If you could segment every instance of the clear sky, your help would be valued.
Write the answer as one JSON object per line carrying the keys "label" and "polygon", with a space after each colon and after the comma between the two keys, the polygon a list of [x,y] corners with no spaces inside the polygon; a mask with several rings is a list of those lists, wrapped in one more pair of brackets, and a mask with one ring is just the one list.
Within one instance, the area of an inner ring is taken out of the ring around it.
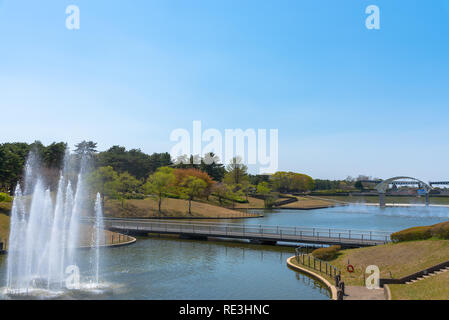
{"label": "clear sky", "polygon": [[[279,169],[308,173],[315,178],[341,178],[363,174],[384,178],[396,175],[411,175],[425,180],[449,177],[449,1],[445,0],[338,0],[141,0],[126,1],[78,0],[0,0],[0,142],[41,140],[45,144],[55,141],[65,141],[72,145],[84,139],[96,141],[101,151],[117,144],[151,153],[169,151],[173,144],[168,137],[175,128],[192,129],[192,120],[201,120],[204,128],[231,129],[236,128],[279,129]],[[66,7],[74,3],[80,7],[80,30],[69,30],[65,27]],[[365,8],[373,4],[380,7],[380,30],[367,30]]]}

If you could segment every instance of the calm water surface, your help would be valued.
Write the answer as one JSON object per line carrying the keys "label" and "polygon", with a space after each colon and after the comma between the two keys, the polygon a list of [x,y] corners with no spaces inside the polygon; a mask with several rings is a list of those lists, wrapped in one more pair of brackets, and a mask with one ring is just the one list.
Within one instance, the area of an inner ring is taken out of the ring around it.
{"label": "calm water surface", "polygon": [[272,210],[268,211],[254,210],[251,212],[260,212],[266,215],[262,218],[254,219],[247,219],[243,221],[246,224],[255,224],[312,227],[349,229],[386,231],[396,231],[415,226],[430,225],[449,220],[449,208],[437,207],[411,207],[407,208],[395,207],[391,207],[382,209],[378,207],[358,205],[353,205],[349,206],[310,210]]}

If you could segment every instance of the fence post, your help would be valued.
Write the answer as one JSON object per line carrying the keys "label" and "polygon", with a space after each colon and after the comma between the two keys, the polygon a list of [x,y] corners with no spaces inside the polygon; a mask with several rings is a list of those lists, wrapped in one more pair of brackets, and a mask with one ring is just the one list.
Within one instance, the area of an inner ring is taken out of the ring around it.
{"label": "fence post", "polygon": [[339,283],[340,287],[339,287],[342,292],[342,295],[345,295],[345,285],[343,281]]}
{"label": "fence post", "polygon": [[343,300],[343,294],[341,289],[338,289],[337,294],[337,300]]}

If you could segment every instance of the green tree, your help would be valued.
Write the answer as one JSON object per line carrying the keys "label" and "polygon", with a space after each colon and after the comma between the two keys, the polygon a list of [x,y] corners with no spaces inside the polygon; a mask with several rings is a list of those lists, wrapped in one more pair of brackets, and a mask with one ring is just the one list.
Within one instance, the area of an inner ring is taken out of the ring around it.
{"label": "green tree", "polygon": [[191,216],[191,201],[195,199],[194,198],[202,195],[204,191],[207,187],[207,183],[205,181],[194,176],[187,176],[183,181],[181,185],[181,194],[188,199],[189,209],[189,213]]}
{"label": "green tree", "polygon": [[242,159],[239,157],[234,157],[231,161],[231,163],[226,166],[226,171],[227,171],[224,177],[224,182],[229,185],[237,185],[249,180],[249,178],[247,172],[247,166],[243,164]]}
{"label": "green tree", "polygon": [[91,173],[89,177],[89,181],[94,193],[100,192],[102,199],[102,204],[104,208],[105,198],[107,196],[111,198],[116,197],[119,188],[118,175],[110,165],[105,167],[101,167]]}
{"label": "green tree", "polygon": [[313,179],[309,176],[303,174],[292,172],[286,172],[280,171],[282,172],[277,172],[271,176],[270,180],[272,184],[274,189],[278,191],[283,193],[288,192],[303,192],[314,189],[314,183]]}
{"label": "green tree", "polygon": [[128,193],[134,193],[138,191],[138,188],[141,184],[141,182],[127,172],[126,172],[119,174],[117,180],[117,185],[118,197],[120,198],[123,208]]}
{"label": "green tree", "polygon": [[160,167],[171,165],[171,159],[169,153],[155,153],[151,155],[146,154],[139,149],[132,149],[127,151],[125,147],[115,145],[106,151],[100,152],[97,156],[97,162],[99,166],[112,166],[114,170],[120,173],[124,172],[128,172],[139,180],[147,178],[150,174],[154,172]]}
{"label": "green tree", "polygon": [[83,141],[75,145],[76,149],[75,148],[75,153],[80,156],[83,155],[85,155],[89,157],[90,158],[92,158],[97,151],[97,143],[90,141]]}
{"label": "green tree", "polygon": [[213,152],[206,154],[202,160],[201,158],[201,163],[199,167],[200,170],[205,172],[213,179],[218,182],[222,181],[226,172],[224,165],[220,163],[220,160]]}
{"label": "green tree", "polygon": [[118,191],[124,194],[126,193],[130,193],[137,192],[138,188],[141,184],[141,182],[133,176],[127,172],[125,172],[118,175]]}
{"label": "green tree", "polygon": [[153,174],[148,178],[146,183],[144,186],[146,192],[157,197],[158,201],[158,210],[161,215],[162,213],[161,208],[162,200],[168,196],[171,191],[173,191],[173,186],[175,182],[175,177],[174,172],[173,174],[174,169],[167,167],[161,167]]}
{"label": "green tree", "polygon": [[0,145],[0,189],[11,194],[12,194],[18,181],[22,178],[23,168],[25,164],[27,155],[30,149],[29,145],[25,143],[5,143]]}
{"label": "green tree", "polygon": [[63,165],[63,161],[66,153],[67,148],[67,144],[62,142],[58,143],[54,142],[43,149],[43,159],[46,166],[50,168],[61,169]]}
{"label": "green tree", "polygon": [[354,185],[354,187],[362,191],[364,190],[364,187],[361,181],[359,180],[357,180]]}
{"label": "green tree", "polygon": [[229,199],[229,188],[226,184],[222,183],[216,183],[213,187],[213,193],[218,199],[220,205],[223,205],[223,203],[225,199]]}
{"label": "green tree", "polygon": [[243,191],[241,189],[241,185],[227,185],[228,189],[228,191],[227,195],[228,199],[232,201],[232,208],[235,209],[235,203],[236,201],[241,199],[244,195]]}
{"label": "green tree", "polygon": [[239,188],[245,196],[247,202],[248,200],[249,202],[248,197],[251,192],[252,192],[256,190],[255,186],[250,183],[249,180],[244,180],[239,186]]}
{"label": "green tree", "polygon": [[265,208],[268,208],[272,206],[273,202],[272,192],[267,182],[262,182],[258,184],[257,189],[257,193],[263,196],[264,198],[264,204]]}

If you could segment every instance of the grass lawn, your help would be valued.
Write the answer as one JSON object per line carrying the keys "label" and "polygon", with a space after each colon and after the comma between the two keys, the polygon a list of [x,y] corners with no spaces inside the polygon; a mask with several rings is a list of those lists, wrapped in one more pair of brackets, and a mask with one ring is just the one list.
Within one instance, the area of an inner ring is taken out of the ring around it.
{"label": "grass lawn", "polygon": [[295,197],[299,200],[297,202],[293,202],[285,205],[280,206],[280,208],[299,209],[310,209],[326,207],[334,206],[335,205],[335,201],[329,201],[316,198],[312,197],[301,197],[297,196]]}
{"label": "grass lawn", "polygon": [[[443,262],[449,260],[449,240],[439,240],[431,239],[429,240],[404,242],[395,244],[390,244],[372,247],[349,249],[340,251],[338,257],[328,262],[341,270],[342,281],[347,285],[354,286],[364,286],[365,273],[366,267],[370,265],[376,265],[380,268],[381,278],[399,278]],[[390,285],[392,293],[393,299],[445,299],[449,298],[449,271],[409,285]],[[348,262],[354,266],[354,273],[347,272],[346,267]],[[326,278],[332,281],[335,281],[329,277],[322,274]]]}
{"label": "grass lawn", "polygon": [[151,198],[147,198],[143,200],[126,200],[123,207],[120,201],[114,200],[107,201],[105,205],[105,216],[114,217],[181,217],[212,218],[236,218],[258,216],[255,215],[210,204],[204,201],[192,201],[192,215],[189,215],[188,210],[188,200],[167,198],[162,201],[162,216],[158,211],[158,203],[156,199]]}
{"label": "grass lawn", "polygon": [[[403,242],[394,244],[390,243],[385,245],[347,250],[342,250],[337,258],[329,262],[342,270],[342,277],[347,284],[352,285],[364,285],[364,273],[367,266],[372,265],[376,265],[380,268],[381,278],[399,278],[443,262],[449,260],[449,240],[431,240]],[[345,270],[348,262],[353,265],[355,269],[352,274]]]}
{"label": "grass lawn", "polygon": [[2,213],[0,213],[0,242],[5,241],[3,240],[8,239],[9,231],[10,217]]}
{"label": "grass lawn", "polygon": [[393,300],[432,300],[449,299],[449,272],[446,272],[430,277],[426,279],[418,281],[412,284],[406,285],[389,285],[391,292]]}
{"label": "grass lawn", "polygon": [[9,215],[10,212],[12,207],[12,202],[0,202],[0,214]]}

